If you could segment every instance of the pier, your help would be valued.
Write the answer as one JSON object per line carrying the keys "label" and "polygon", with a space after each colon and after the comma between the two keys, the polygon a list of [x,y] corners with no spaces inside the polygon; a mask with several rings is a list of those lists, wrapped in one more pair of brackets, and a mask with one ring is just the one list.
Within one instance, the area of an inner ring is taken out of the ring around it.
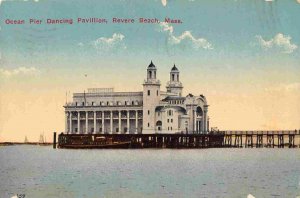
{"label": "pier", "polygon": [[[272,148],[300,148],[300,131],[295,130],[293,131],[225,131],[209,132],[205,134],[193,133],[160,134],[68,134],[60,133],[58,136],[57,147],[60,148],[135,148],[176,148],[178,149],[199,148],[261,148],[265,147]],[[53,146],[56,148],[56,134],[54,136]]]}
{"label": "pier", "polygon": [[224,137],[224,147],[235,147],[254,148],[252,147],[259,148],[265,147],[270,148],[283,148],[287,147],[290,148],[296,148],[296,147],[300,148],[300,130],[296,130],[290,131],[281,130],[279,131],[223,131]]}
{"label": "pier", "polygon": [[65,134],[61,133],[58,137],[58,148],[179,148],[204,148],[223,147],[223,142],[224,136],[222,133],[198,134]]}

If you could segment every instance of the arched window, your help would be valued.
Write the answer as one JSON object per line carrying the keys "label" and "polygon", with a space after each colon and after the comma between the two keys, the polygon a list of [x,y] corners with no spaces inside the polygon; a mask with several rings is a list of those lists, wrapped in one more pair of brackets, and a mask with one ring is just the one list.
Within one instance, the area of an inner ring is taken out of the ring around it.
{"label": "arched window", "polygon": [[173,75],[172,73],[172,81],[174,81],[175,77],[174,73]]}
{"label": "arched window", "polygon": [[196,109],[196,112],[197,116],[203,116],[203,112],[202,108],[198,106]]}
{"label": "arched window", "polygon": [[162,126],[162,121],[157,121],[156,124],[156,126]]}

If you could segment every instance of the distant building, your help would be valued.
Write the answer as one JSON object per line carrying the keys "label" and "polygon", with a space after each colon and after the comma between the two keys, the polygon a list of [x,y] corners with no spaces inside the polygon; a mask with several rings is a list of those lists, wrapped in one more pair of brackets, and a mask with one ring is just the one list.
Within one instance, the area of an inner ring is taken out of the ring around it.
{"label": "distant building", "polygon": [[161,91],[161,82],[156,77],[157,67],[151,62],[147,69],[147,78],[143,84],[143,91],[137,92],[116,92],[111,88],[88,89],[87,93],[74,93],[72,102],[68,103],[64,106],[65,110],[65,124],[66,132],[74,134],[95,133],[166,133],[191,132],[203,133],[207,132],[209,127],[208,118],[208,107],[206,99],[203,95],[196,96],[189,94],[185,97],[182,96],[183,86],[179,79],[180,75],[179,71],[174,64],[170,72],[170,80],[167,84],[166,91]]}

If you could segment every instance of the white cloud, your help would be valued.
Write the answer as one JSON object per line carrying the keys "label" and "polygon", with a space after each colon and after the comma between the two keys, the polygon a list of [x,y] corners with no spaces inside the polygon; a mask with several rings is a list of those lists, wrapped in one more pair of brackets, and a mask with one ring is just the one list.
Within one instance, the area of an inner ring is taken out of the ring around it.
{"label": "white cloud", "polygon": [[167,0],[161,0],[163,6],[166,6],[167,4]]}
{"label": "white cloud", "polygon": [[168,34],[168,38],[169,44],[173,45],[177,45],[182,44],[190,45],[195,49],[201,49],[199,48],[208,49],[213,49],[212,44],[209,42],[204,38],[196,38],[192,35],[191,31],[187,31],[183,32],[180,36],[175,36],[173,33],[174,29],[173,26],[172,26],[165,22],[161,22],[160,25],[160,30],[167,33]]}
{"label": "white cloud", "polygon": [[30,76],[34,76],[39,74],[40,72],[39,70],[34,67],[17,67],[19,68],[11,69],[6,69],[0,68],[0,76],[2,76],[8,78],[15,76],[23,75]]}
{"label": "white cloud", "polygon": [[114,49],[119,49],[121,48],[126,49],[126,45],[124,44],[124,40],[125,36],[122,34],[118,33],[114,33],[111,38],[101,37],[92,42],[92,45],[98,50],[104,51],[108,51]]}
{"label": "white cloud", "polygon": [[286,36],[281,33],[278,33],[278,34],[274,36],[275,37],[269,40],[265,40],[261,37],[263,36],[257,35],[256,38],[257,40],[260,45],[261,46],[265,49],[277,48],[283,53],[291,53],[299,47],[295,44],[291,43],[291,38],[290,36]]}

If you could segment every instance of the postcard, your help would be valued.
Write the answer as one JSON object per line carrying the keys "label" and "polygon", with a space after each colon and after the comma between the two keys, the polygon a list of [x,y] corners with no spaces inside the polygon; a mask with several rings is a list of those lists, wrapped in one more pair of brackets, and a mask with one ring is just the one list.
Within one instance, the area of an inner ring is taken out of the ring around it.
{"label": "postcard", "polygon": [[0,198],[26,198],[137,197],[242,197],[246,198],[273,197],[300,198],[300,34],[300,0],[137,0],[0,0]]}

